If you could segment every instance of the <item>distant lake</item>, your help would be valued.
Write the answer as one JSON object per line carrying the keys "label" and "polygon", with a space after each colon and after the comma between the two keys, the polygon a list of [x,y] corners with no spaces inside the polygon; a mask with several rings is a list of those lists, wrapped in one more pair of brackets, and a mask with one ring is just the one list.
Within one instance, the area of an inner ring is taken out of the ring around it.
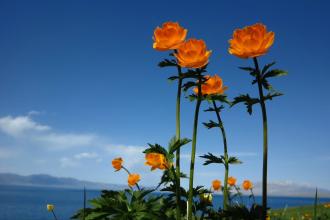
{"label": "distant lake", "polygon": [[[46,204],[50,203],[55,205],[55,212],[59,220],[67,220],[79,209],[83,207],[83,191],[81,190],[38,187],[16,186],[4,186],[0,185],[0,220],[53,220],[53,216],[46,209]],[[268,203],[271,208],[281,208],[293,206],[312,205],[315,199],[311,198],[276,197],[275,197],[269,197]],[[87,198],[88,200],[96,197],[100,195],[100,191],[96,190],[87,190]],[[217,195],[213,197],[214,205],[218,208],[222,201],[222,196]],[[320,202],[330,202],[330,198],[328,199],[320,199]],[[257,202],[261,201],[261,197],[256,197]],[[247,201],[248,201],[248,198],[243,198]]]}

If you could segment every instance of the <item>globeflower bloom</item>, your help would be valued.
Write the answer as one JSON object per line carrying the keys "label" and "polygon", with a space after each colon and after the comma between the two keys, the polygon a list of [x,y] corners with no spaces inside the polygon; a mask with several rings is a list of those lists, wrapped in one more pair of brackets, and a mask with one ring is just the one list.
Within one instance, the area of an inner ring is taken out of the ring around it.
{"label": "globeflower bloom", "polygon": [[131,188],[132,187],[137,184],[137,182],[141,181],[140,180],[140,175],[138,174],[129,174],[128,179],[128,184]]}
{"label": "globeflower bloom", "polygon": [[112,165],[115,170],[118,171],[122,168],[123,160],[121,157],[119,157],[112,160]]}
{"label": "globeflower bloom", "polygon": [[52,212],[54,209],[55,208],[54,205],[50,204],[47,204],[47,211]]}
{"label": "globeflower bloom", "polygon": [[174,22],[167,22],[162,25],[162,27],[158,27],[154,30],[154,34],[153,38],[154,42],[153,44],[153,48],[160,51],[164,51],[172,49],[177,49],[180,44],[185,40],[187,33],[187,29],[185,29],[178,24],[180,23]]}
{"label": "globeflower bloom", "polygon": [[221,181],[219,180],[215,180],[212,182],[212,186],[215,191],[217,191],[221,189]]}
{"label": "globeflower bloom", "polygon": [[163,170],[168,168],[169,166],[165,156],[163,154],[159,153],[147,153],[145,156],[146,161],[145,164],[151,166],[151,170],[158,169],[156,168]]}
{"label": "globeflower bloom", "polygon": [[238,57],[243,58],[252,58],[260,56],[266,54],[268,50],[272,45],[274,41],[274,36],[275,36],[274,32],[267,32],[266,26],[260,23],[258,23],[251,26],[244,27],[243,29],[236,29],[233,34],[233,38],[229,40],[230,47],[229,48],[229,53]]}
{"label": "globeflower bloom", "polygon": [[245,190],[249,190],[253,188],[253,186],[252,182],[248,180],[244,180],[242,184],[243,189]]}
{"label": "globeflower bloom", "polygon": [[205,42],[202,40],[193,39],[189,39],[180,45],[177,49],[177,53],[174,54],[178,61],[178,63],[181,67],[192,68],[199,68],[204,66],[209,63],[209,58],[211,54],[211,51],[207,49]]}
{"label": "globeflower bloom", "polygon": [[[223,85],[223,81],[219,76],[215,74],[216,75],[212,76],[208,75],[204,77],[206,79],[205,83],[201,85],[201,91],[202,95],[214,95],[218,94],[220,95],[224,93],[224,91],[228,89],[229,88]],[[195,87],[194,89],[194,93],[198,94],[198,87]]]}
{"label": "globeflower bloom", "polygon": [[231,177],[228,178],[228,183],[231,187],[232,186],[236,185],[236,181],[237,179],[236,178],[231,176]]}

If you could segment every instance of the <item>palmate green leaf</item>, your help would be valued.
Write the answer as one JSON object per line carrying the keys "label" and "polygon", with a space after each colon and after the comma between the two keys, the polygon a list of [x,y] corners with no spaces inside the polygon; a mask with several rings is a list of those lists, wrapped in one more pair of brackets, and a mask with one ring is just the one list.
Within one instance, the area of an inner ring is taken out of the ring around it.
{"label": "palmate green leaf", "polygon": [[267,100],[271,100],[275,97],[282,96],[283,94],[279,92],[272,92],[274,93],[269,93],[265,96],[264,96],[263,100],[266,101]]}
{"label": "palmate green leaf", "polygon": [[202,164],[205,165],[206,165],[214,163],[223,164],[225,163],[225,159],[224,156],[220,155],[222,156],[218,157],[209,152],[207,152],[209,153],[199,157],[206,159],[204,163]]}
{"label": "palmate green leaf", "polygon": [[191,88],[191,87],[195,87],[198,86],[198,83],[190,81],[188,82],[186,82],[186,83],[182,85],[182,87],[185,92]]}
{"label": "palmate green leaf", "polygon": [[283,70],[278,69],[275,69],[271,70],[265,73],[263,76],[264,79],[272,77],[277,77],[284,76],[288,74],[288,72]]}
{"label": "palmate green leaf", "polygon": [[242,163],[238,158],[234,157],[229,157],[228,159],[228,163],[231,164],[242,164]]}
{"label": "palmate green leaf", "polygon": [[209,122],[204,122],[203,124],[206,128],[210,129],[216,127],[220,127],[221,125],[220,124],[213,121],[214,120],[209,120]]}
{"label": "palmate green leaf", "polygon": [[204,98],[207,100],[210,101],[220,101],[221,103],[225,103],[230,105],[231,103],[227,98],[227,96],[225,95],[216,94],[214,95],[208,95]]}
{"label": "palmate green leaf", "polygon": [[162,68],[164,67],[177,66],[176,60],[172,59],[173,60],[165,59],[163,61],[159,62],[158,66]]}
{"label": "palmate green leaf", "polygon": [[241,95],[237,97],[235,97],[233,102],[232,102],[231,106],[233,106],[237,104],[242,102],[246,105],[248,113],[251,115],[252,113],[252,106],[255,104],[259,103],[261,101],[257,98],[252,98],[248,95],[250,94],[245,94],[247,95]]}
{"label": "palmate green leaf", "polygon": [[263,74],[272,66],[277,62],[271,62],[273,63],[266,64],[263,68],[261,73]]}
{"label": "palmate green leaf", "polygon": [[163,147],[161,145],[157,144],[151,145],[153,144],[148,143],[149,147],[149,148],[143,151],[144,154],[151,153],[159,153],[163,154],[167,156],[168,154],[167,150]]}
{"label": "palmate green leaf", "polygon": [[173,139],[175,140],[174,143],[171,139],[169,146],[169,154],[173,154],[173,153],[184,145],[185,145],[190,142],[191,142],[191,140],[187,138],[183,138],[178,140]]}
{"label": "palmate green leaf", "polygon": [[269,90],[273,90],[273,88],[269,82],[265,79],[262,79],[262,85],[265,89]]}

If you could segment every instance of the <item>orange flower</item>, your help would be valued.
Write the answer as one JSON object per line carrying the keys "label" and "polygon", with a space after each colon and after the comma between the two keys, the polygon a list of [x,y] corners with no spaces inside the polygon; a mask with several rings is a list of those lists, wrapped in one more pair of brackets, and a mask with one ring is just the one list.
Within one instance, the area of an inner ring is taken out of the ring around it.
{"label": "orange flower", "polygon": [[229,40],[230,47],[229,48],[229,53],[238,57],[243,58],[251,58],[260,56],[265,54],[272,45],[274,41],[274,32],[267,32],[266,26],[260,23],[258,23],[251,26],[244,27],[243,29],[236,29],[233,34],[233,38]]}
{"label": "orange flower", "polygon": [[207,50],[205,42],[202,40],[193,39],[189,39],[180,45],[177,50],[177,53],[174,54],[177,59],[178,59],[178,63],[181,67],[192,68],[199,68],[205,66],[209,61],[209,56],[211,55],[211,51]]}
{"label": "orange flower", "polygon": [[231,176],[231,177],[228,178],[228,183],[231,187],[232,186],[236,185],[236,178]]}
{"label": "orange flower", "polygon": [[141,181],[140,180],[140,175],[138,174],[129,174],[128,179],[128,184],[131,188],[132,187],[137,184],[137,182]]}
{"label": "orange flower", "polygon": [[159,153],[147,153],[145,156],[146,161],[145,164],[151,166],[151,170],[153,170],[157,168],[163,170],[168,168],[169,166],[165,156],[163,154]]}
{"label": "orange flower", "polygon": [[123,160],[121,157],[119,157],[112,160],[112,165],[115,170],[118,171],[122,168]]}
{"label": "orange flower", "polygon": [[[201,87],[202,92],[201,90],[202,95],[221,94],[225,93],[223,92],[229,87],[223,86],[223,82],[221,78],[217,75],[215,73],[215,75],[211,77],[210,75],[205,76],[206,81]],[[194,90],[195,93],[198,94],[198,87],[195,87]]]}
{"label": "orange flower", "polygon": [[244,180],[242,186],[244,190],[249,190],[253,188],[253,186],[252,182],[248,180]]}
{"label": "orange flower", "polygon": [[154,39],[153,47],[154,49],[162,51],[173,49],[177,49],[179,45],[180,44],[185,40],[187,33],[187,29],[185,29],[178,24],[180,23],[174,22],[165,22],[162,27],[157,27],[154,32],[153,41]]}
{"label": "orange flower", "polygon": [[219,180],[215,180],[212,182],[212,186],[215,191],[216,191],[220,190],[221,186],[221,181]]}

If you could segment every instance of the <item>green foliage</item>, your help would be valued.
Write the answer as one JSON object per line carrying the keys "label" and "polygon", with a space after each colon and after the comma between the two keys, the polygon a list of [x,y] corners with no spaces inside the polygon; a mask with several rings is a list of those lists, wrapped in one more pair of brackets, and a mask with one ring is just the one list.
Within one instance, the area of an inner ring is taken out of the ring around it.
{"label": "green foliage", "polygon": [[232,220],[257,220],[261,219],[261,217],[262,207],[254,203],[250,209],[247,207],[243,205],[237,205],[229,206],[225,212],[224,210],[223,217],[231,217]]}
{"label": "green foliage", "polygon": [[209,120],[209,122],[204,122],[203,125],[207,128],[209,129],[217,127],[221,127],[223,125],[218,123],[217,123],[212,120]]}
{"label": "green foliage", "polygon": [[207,152],[209,153],[199,157],[206,159],[204,163],[202,164],[204,165],[208,165],[213,163],[224,164],[225,164],[225,157],[221,155],[222,156],[218,157],[209,152]]}
{"label": "green foliage", "polygon": [[[131,191],[133,190],[117,191],[110,191],[104,190],[99,198],[94,199],[90,200],[90,205],[93,207],[85,209],[85,220],[105,220],[109,219],[122,220],[129,220],[134,219],[138,220],[169,219],[174,219],[167,209],[167,201],[161,196],[155,196],[150,194],[153,190]],[[81,209],[70,219],[82,219],[83,209]]]}
{"label": "green foliage", "polygon": [[233,101],[231,106],[233,106],[239,103],[243,103],[242,102],[246,105],[248,113],[251,115],[252,113],[252,106],[255,104],[260,103],[260,100],[257,98],[252,98],[248,95],[250,94],[245,94],[247,95],[241,95],[237,97],[234,98],[234,101]]}
{"label": "green foliage", "polygon": [[171,60],[167,59],[162,60],[164,61],[159,62],[158,66],[162,68],[165,67],[170,67],[177,66],[177,64],[176,60],[172,59]]}

